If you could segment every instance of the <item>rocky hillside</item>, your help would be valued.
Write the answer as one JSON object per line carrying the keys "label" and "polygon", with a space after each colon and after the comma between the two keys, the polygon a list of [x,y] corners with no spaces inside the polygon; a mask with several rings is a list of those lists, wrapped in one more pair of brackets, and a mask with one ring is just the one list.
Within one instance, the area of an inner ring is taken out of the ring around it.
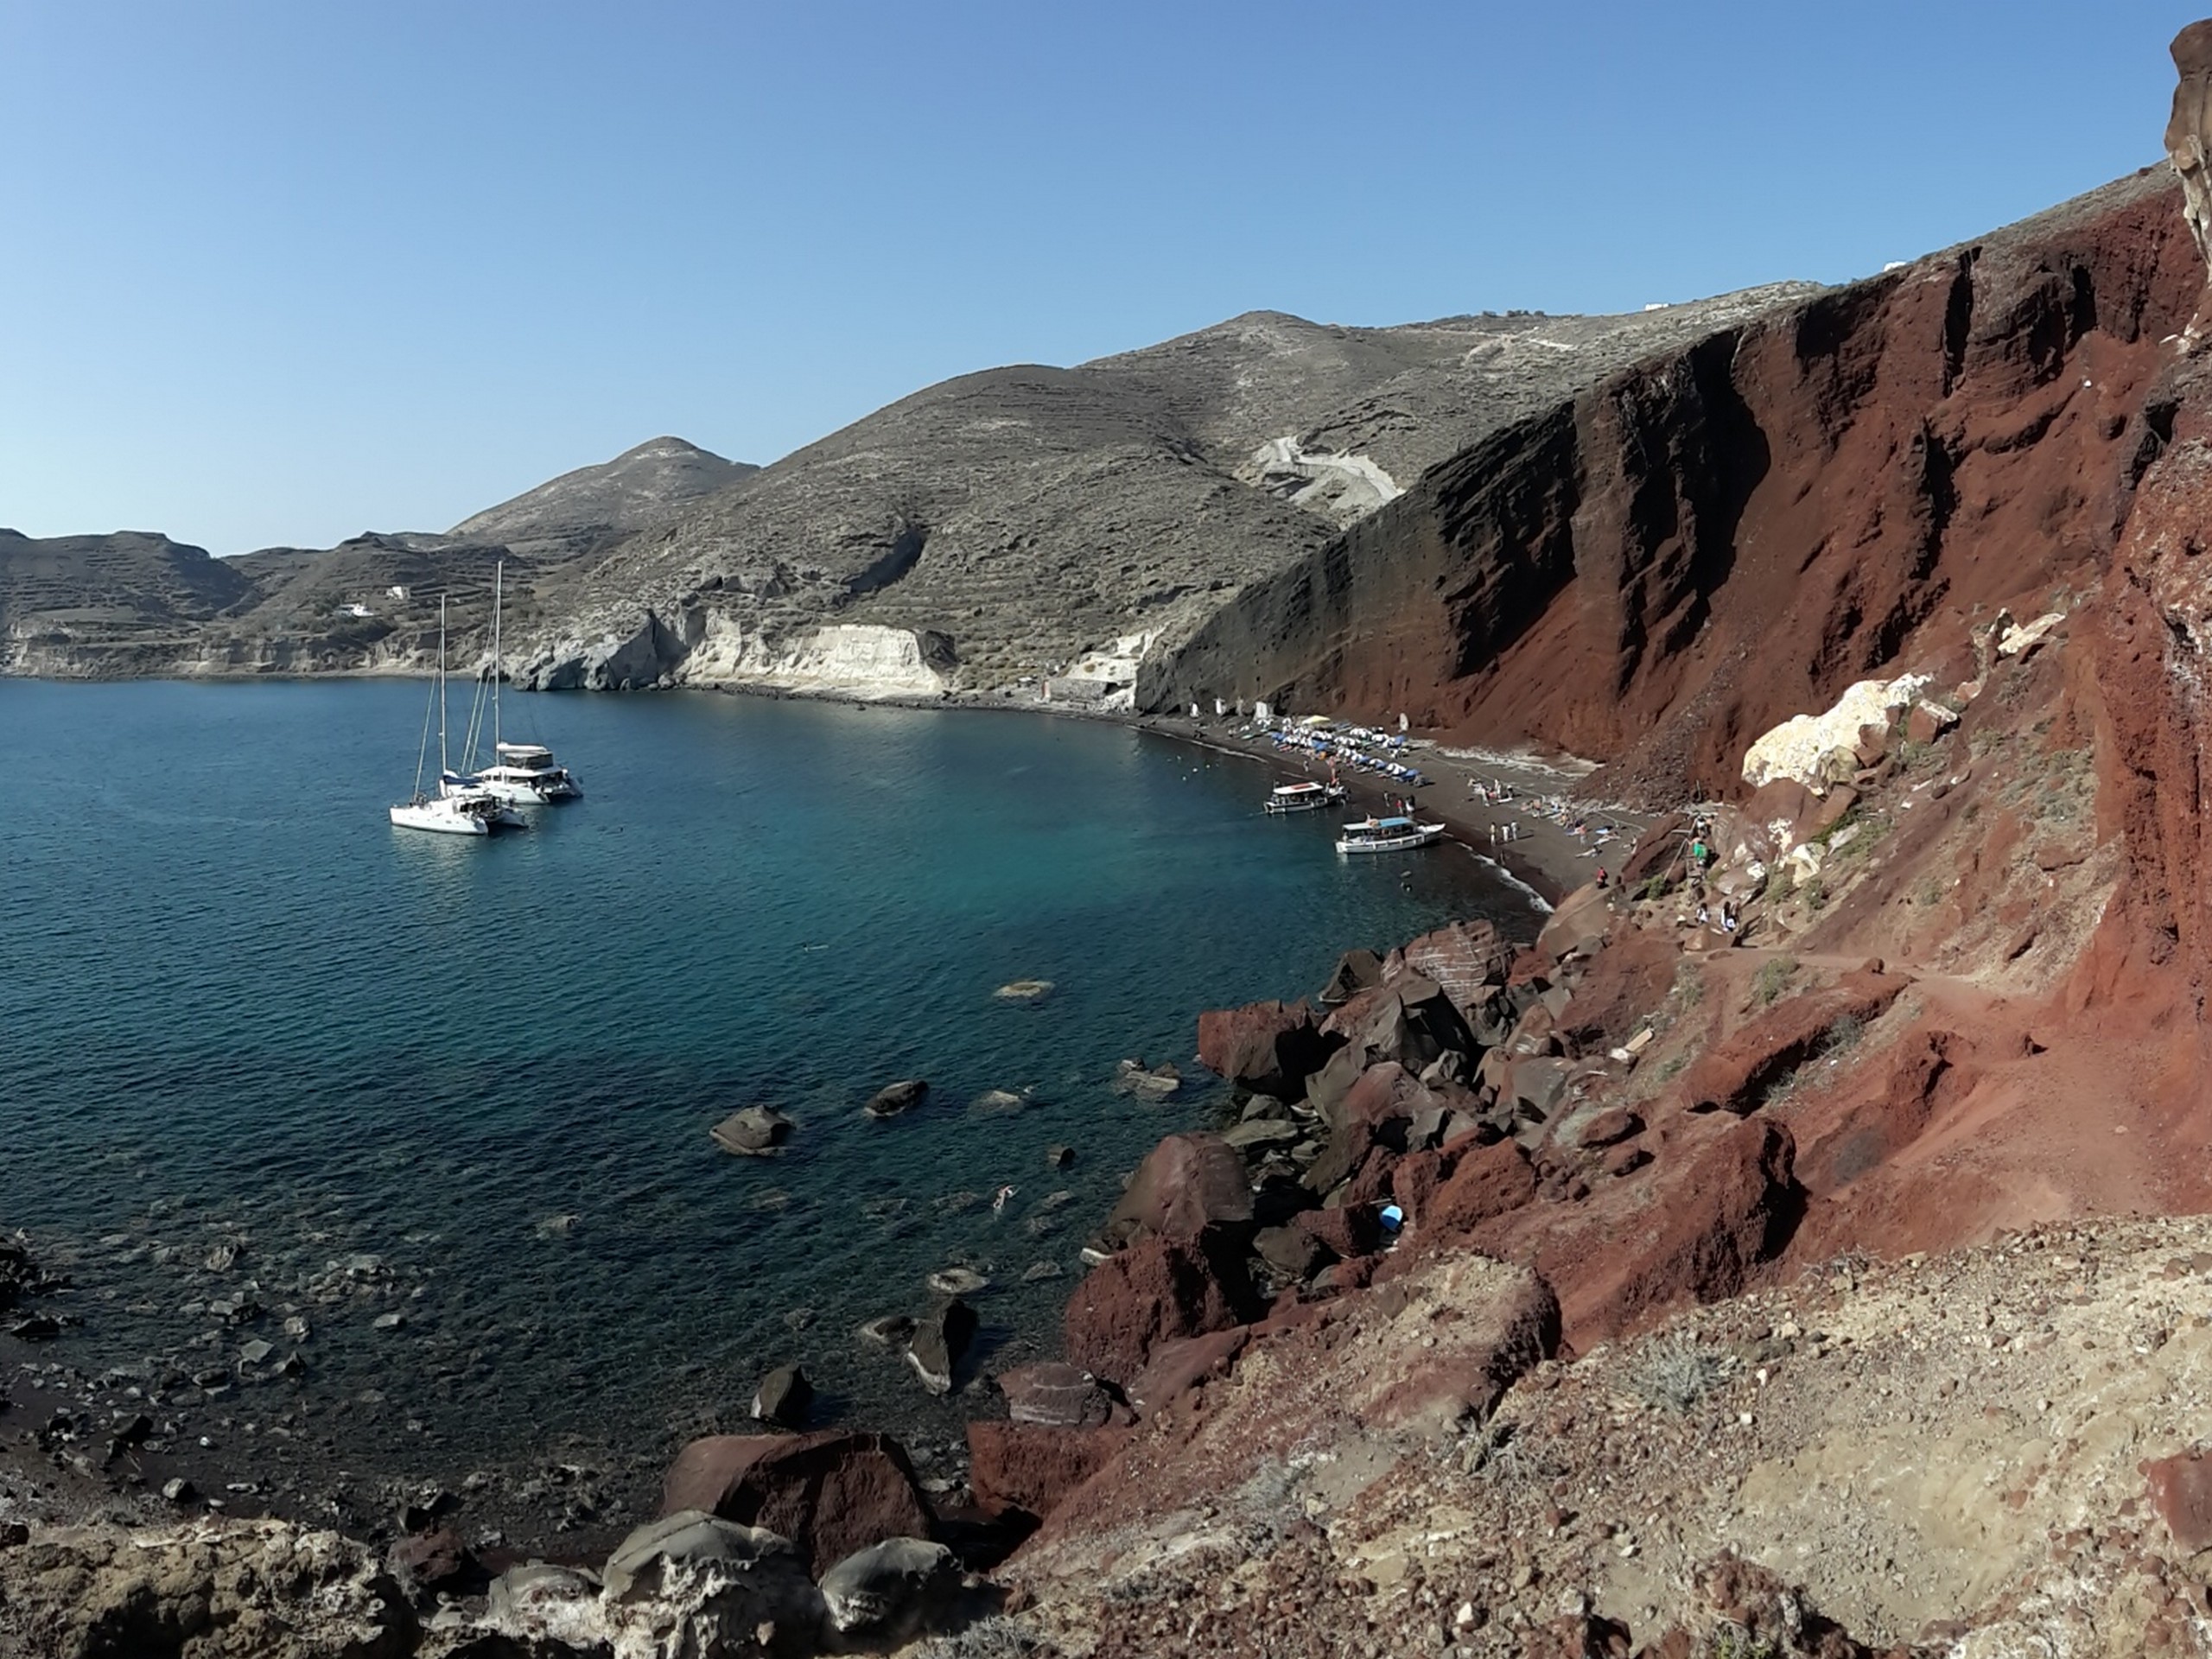
{"label": "rocky hillside", "polygon": [[[1814,291],[1785,285],[1619,317],[1469,316],[1392,328],[1343,328],[1260,312],[1153,347],[1067,369],[1022,365],[967,376],[918,393],[761,470],[664,438],[556,480],[440,534],[368,534],[330,550],[270,550],[230,563],[246,584],[166,635],[121,630],[86,612],[102,575],[92,564],[14,613],[0,666],[10,671],[88,675],[420,669],[426,664],[435,593],[451,591],[459,660],[485,651],[485,577],[498,557],[509,560],[516,677],[537,687],[751,683],[867,693],[990,690],[1123,639],[1135,650],[1185,638],[1230,600],[1395,500],[1429,467],[1652,354],[1672,351]],[[41,544],[55,574],[68,577],[71,543]]]}
{"label": "rocky hillside", "polygon": [[1160,346],[1063,370],[1028,365],[974,374],[916,393],[702,502],[664,534],[637,537],[595,567],[544,589],[529,683],[595,685],[665,677],[683,683],[777,683],[824,625],[935,638],[938,669],[926,684],[987,690],[1122,639],[1179,639],[1247,585],[1265,579],[1397,495],[1431,463],[1636,361],[1810,291],[1785,285],[1663,310],[1611,318],[1465,317],[1384,330],[1322,327],[1275,313],[1255,313]]}
{"label": "rocky hillside", "polygon": [[721,492],[760,469],[752,464],[726,460],[678,438],[665,435],[643,443],[606,463],[575,469],[466,519],[448,533],[463,543],[499,543],[525,556],[548,561],[590,552],[625,537],[665,524],[690,503]]}

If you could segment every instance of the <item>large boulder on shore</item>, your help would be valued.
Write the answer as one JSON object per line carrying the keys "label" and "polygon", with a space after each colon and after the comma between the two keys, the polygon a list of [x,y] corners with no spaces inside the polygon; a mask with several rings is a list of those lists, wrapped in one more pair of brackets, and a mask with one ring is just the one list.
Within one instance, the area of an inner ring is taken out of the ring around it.
{"label": "large boulder on shore", "polygon": [[135,1656],[201,1651],[200,1634],[219,1631],[223,1653],[343,1654],[353,1659],[404,1659],[416,1652],[421,1629],[401,1586],[373,1549],[335,1533],[275,1520],[197,1521],[180,1527],[134,1533],[111,1525],[40,1529],[28,1543],[0,1543],[0,1605],[7,1614],[0,1643],[9,1654]]}
{"label": "large boulder on shore", "polygon": [[894,1538],[880,1542],[840,1560],[823,1576],[819,1586],[830,1623],[841,1636],[885,1646],[902,1643],[938,1624],[961,1596],[962,1573],[949,1548],[919,1538]]}
{"label": "large boulder on shore", "polygon": [[1201,1131],[1167,1135],[1142,1160],[1109,1219],[1108,1229],[1125,1236],[1138,1231],[1178,1240],[1191,1240],[1209,1225],[1248,1224],[1254,1216],[1249,1181],[1241,1158],[1219,1134]]}
{"label": "large boulder on shore", "polygon": [[1322,1064],[1342,1039],[1323,1034],[1314,1010],[1303,1002],[1290,1004],[1272,1001],[1202,1013],[1198,1019],[1198,1052],[1203,1065],[1240,1088],[1289,1102],[1301,1096],[1306,1078]]}
{"label": "large boulder on shore", "polygon": [[1408,971],[1436,984],[1464,1014],[1469,1014],[1486,1001],[1491,987],[1503,985],[1514,950],[1487,919],[1452,922],[1408,942],[1397,954]]}
{"label": "large boulder on shore", "polygon": [[[1323,1074],[1342,1081],[1380,1060],[1395,1060],[1416,1075],[1449,1052],[1472,1058],[1479,1047],[1461,1011],[1436,983],[1419,974],[1407,971],[1382,987],[1359,995],[1333,1012],[1322,1027],[1326,1033],[1348,1039],[1349,1060],[1344,1050],[1332,1055]],[[1319,1077],[1308,1097],[1319,1100]]]}
{"label": "large boulder on shore", "polygon": [[1079,1367],[1062,1362],[1046,1362],[1010,1369],[995,1378],[1007,1403],[1009,1418],[1014,1423],[1054,1427],[1096,1427],[1105,1425],[1114,1414],[1114,1402],[1095,1377]]}
{"label": "large boulder on shore", "polygon": [[929,1393],[941,1396],[952,1392],[957,1380],[958,1367],[980,1326],[976,1311],[956,1296],[935,1307],[919,1321],[907,1349],[906,1360]]}
{"label": "large boulder on shore", "polygon": [[1382,961],[1373,950],[1362,947],[1344,952],[1317,997],[1324,1007],[1333,1009],[1359,993],[1380,985],[1382,982]]}
{"label": "large boulder on shore", "polygon": [[791,1540],[815,1563],[828,1563],[888,1537],[928,1535],[931,1520],[909,1460],[896,1441],[880,1433],[829,1431],[794,1436],[709,1436],[684,1446],[665,1476],[660,1506],[664,1516],[694,1509],[751,1527],[764,1527]]}
{"label": "large boulder on shore", "polygon": [[620,1651],[679,1654],[748,1653],[793,1659],[813,1653],[824,1603],[789,1540],[766,1529],[733,1522],[696,1510],[669,1515],[633,1530],[610,1556],[603,1571],[605,1623]]}
{"label": "large boulder on shore", "polygon": [[1071,1295],[1064,1316],[1064,1347],[1070,1361],[1099,1376],[1122,1382],[1136,1375],[1160,1344],[1249,1323],[1260,1312],[1240,1242],[1210,1229],[1192,1240],[1154,1236],[1140,1239],[1090,1271]]}

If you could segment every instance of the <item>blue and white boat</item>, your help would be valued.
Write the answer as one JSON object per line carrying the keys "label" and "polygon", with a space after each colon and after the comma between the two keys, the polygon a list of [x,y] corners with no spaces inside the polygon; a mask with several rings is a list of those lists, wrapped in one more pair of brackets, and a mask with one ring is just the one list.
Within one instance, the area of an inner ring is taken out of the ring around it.
{"label": "blue and white boat", "polygon": [[1383,818],[1371,817],[1345,824],[1335,845],[1339,854],[1375,854],[1395,852],[1428,845],[1445,837],[1448,827],[1441,823],[1420,823],[1406,816]]}

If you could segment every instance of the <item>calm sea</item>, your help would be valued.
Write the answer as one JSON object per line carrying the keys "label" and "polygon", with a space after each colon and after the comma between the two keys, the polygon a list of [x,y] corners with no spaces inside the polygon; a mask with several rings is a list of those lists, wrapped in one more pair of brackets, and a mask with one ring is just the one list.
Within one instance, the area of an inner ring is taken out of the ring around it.
{"label": "calm sea", "polygon": [[[384,809],[411,786],[424,688],[397,683],[63,685],[0,681],[0,1216],[73,1277],[83,1325],[48,1351],[77,1364],[222,1366],[257,1338],[307,1362],[298,1395],[337,1453],[391,1457],[396,1437],[487,1460],[557,1443],[645,1449],[742,1408],[767,1367],[803,1360],[836,1414],[863,1424],[948,1426],[963,1407],[929,1405],[895,1357],[855,1338],[862,1319],[927,1306],[926,1274],[962,1262],[995,1281],[978,1302],[994,1365],[1050,1351],[1080,1245],[1150,1143],[1224,1105],[1191,1058],[1202,1007],[1313,989],[1347,945],[1390,944],[1452,917],[1481,913],[1526,928],[1525,902],[1454,846],[1395,859],[1340,860],[1321,818],[1269,822],[1256,810],[1272,772],[1115,727],[1010,714],[878,710],[705,695],[508,699],[507,734],[550,741],[588,796],[489,843],[392,830]],[[711,1145],[709,1126],[755,1101],[799,1121],[786,1156],[741,1161]],[[1124,1056],[1181,1064],[1192,1086],[1164,1105],[1118,1097],[1109,1084]],[[877,1086],[909,1076],[931,1083],[925,1105],[884,1123],[857,1109]],[[1054,982],[1041,1006],[1009,1006],[992,993],[1016,977]],[[972,1106],[988,1090],[1030,1093],[1010,1115]],[[1048,1143],[1076,1147],[1072,1168],[1047,1169]]]}

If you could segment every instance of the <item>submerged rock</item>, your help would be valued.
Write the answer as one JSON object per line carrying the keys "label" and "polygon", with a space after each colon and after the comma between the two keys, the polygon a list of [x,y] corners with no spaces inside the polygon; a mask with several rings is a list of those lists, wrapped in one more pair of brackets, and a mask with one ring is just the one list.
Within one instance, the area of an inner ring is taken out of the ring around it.
{"label": "submerged rock", "polygon": [[1116,1092],[1144,1099],[1166,1099],[1179,1090],[1181,1080],[1179,1070],[1170,1063],[1154,1067],[1139,1059],[1123,1059],[1118,1065],[1113,1084]]}
{"label": "submerged rock", "polygon": [[942,1295],[957,1298],[978,1294],[988,1288],[991,1281],[988,1276],[963,1266],[953,1266],[936,1271],[928,1275],[926,1282],[930,1289]]}
{"label": "submerged rock", "polygon": [[1054,989],[1054,982],[1045,979],[1019,979],[1002,985],[995,994],[998,999],[1034,1005],[1046,1000]]}
{"label": "submerged rock", "polygon": [[757,1105],[742,1109],[715,1126],[709,1133],[716,1144],[735,1156],[768,1156],[782,1147],[794,1127],[791,1120],[770,1107]]}
{"label": "submerged rock", "polygon": [[908,1079],[893,1083],[877,1091],[864,1105],[862,1109],[869,1116],[880,1119],[899,1115],[919,1103],[927,1094],[929,1084],[923,1079]]}

